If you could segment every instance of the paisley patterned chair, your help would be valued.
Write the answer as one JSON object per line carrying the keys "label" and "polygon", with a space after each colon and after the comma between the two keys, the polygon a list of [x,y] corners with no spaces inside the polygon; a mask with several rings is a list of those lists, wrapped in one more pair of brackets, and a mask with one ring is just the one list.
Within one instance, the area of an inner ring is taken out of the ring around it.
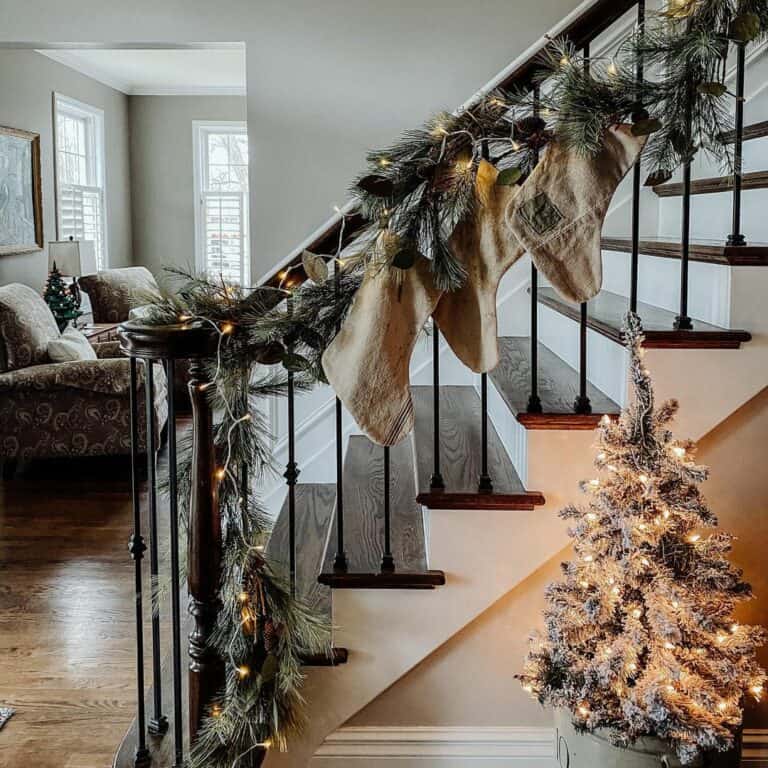
{"label": "paisley patterned chair", "polygon": [[[130,388],[129,360],[121,355],[116,341],[95,345],[98,359],[63,363],[50,363],[46,345],[60,335],[55,320],[40,295],[30,288],[19,283],[0,287],[0,456],[6,477],[17,461],[38,458],[130,454],[129,394]],[[161,433],[167,420],[166,382],[163,370],[155,367],[154,415],[157,434]],[[144,371],[139,367],[139,403],[144,403]],[[142,406],[139,410],[140,435],[144,436],[145,410]]]}
{"label": "paisley patterned chair", "polygon": [[[81,290],[88,294],[91,304],[94,323],[120,323],[129,320],[132,310],[139,309],[149,298],[160,295],[159,287],[152,273],[143,266],[104,270],[93,275],[83,276],[78,280]],[[176,368],[174,385],[175,401],[178,409],[183,411],[191,409],[188,390],[189,372],[189,365],[180,361]]]}
{"label": "paisley patterned chair", "polygon": [[91,303],[94,323],[119,323],[128,320],[131,309],[145,303],[149,297],[159,295],[159,288],[151,272],[144,267],[129,267],[124,268],[104,270],[95,274],[81,277],[78,282],[82,291],[88,294]]}

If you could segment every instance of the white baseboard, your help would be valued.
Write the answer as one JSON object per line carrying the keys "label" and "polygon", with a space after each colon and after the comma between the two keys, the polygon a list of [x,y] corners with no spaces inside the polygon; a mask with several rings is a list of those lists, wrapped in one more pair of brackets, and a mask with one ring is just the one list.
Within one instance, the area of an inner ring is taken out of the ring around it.
{"label": "white baseboard", "polygon": [[554,749],[554,733],[551,728],[495,727],[345,727],[330,735],[315,754],[312,764],[315,768],[328,768],[339,765],[349,768],[384,765],[388,768],[405,768],[417,761],[419,768],[450,768],[510,765],[530,766],[538,768],[555,768]]}
{"label": "white baseboard", "polygon": [[[331,734],[317,751],[312,761],[313,768],[370,768],[383,765],[387,768],[406,768],[415,764],[420,768],[460,768],[464,766],[497,768],[501,765],[530,766],[534,768],[557,768],[554,744],[554,730],[546,727],[377,727],[344,727]],[[768,768],[768,729],[747,729],[744,733],[742,764],[744,768]]]}

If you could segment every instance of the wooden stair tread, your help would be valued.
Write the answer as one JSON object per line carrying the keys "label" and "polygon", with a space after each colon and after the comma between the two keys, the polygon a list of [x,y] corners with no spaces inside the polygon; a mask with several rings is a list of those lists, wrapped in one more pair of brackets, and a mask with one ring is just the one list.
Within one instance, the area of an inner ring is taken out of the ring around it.
{"label": "wooden stair tread", "polygon": [[302,656],[302,665],[309,667],[327,667],[336,666],[348,663],[348,649],[339,647],[332,647],[329,654],[315,654]]}
{"label": "wooden stair tread", "polygon": [[445,584],[445,575],[443,571],[435,570],[425,570],[414,572],[400,570],[391,573],[373,572],[359,572],[335,573],[331,571],[327,571],[321,574],[318,580],[321,584],[337,589],[432,589]]}
{"label": "wooden stair tread", "polygon": [[[344,462],[344,544],[347,556],[349,576],[379,574],[383,551],[384,521],[384,472],[383,449],[362,435],[351,435]],[[405,440],[390,449],[390,478],[391,546],[397,572],[422,574],[427,571],[423,513],[415,498],[415,486],[411,441]],[[334,501],[333,519],[323,569],[323,576],[332,575],[336,544],[336,514]],[[336,587],[342,586],[321,577],[320,583]]]}
{"label": "wooden stair tread", "polygon": [[577,414],[573,412],[573,404],[579,392],[579,373],[540,342],[538,346],[538,393],[542,402],[543,412],[539,414],[528,413],[526,409],[530,388],[531,341],[529,337],[501,337],[499,341],[500,364],[489,374],[491,379],[502,397],[518,421],[528,429],[594,429],[603,414],[618,414],[621,407],[588,381],[587,392],[593,410],[593,414]]}
{"label": "wooden stair tread", "polygon": [[[728,246],[722,243],[702,241],[690,244],[689,260],[731,266],[768,266],[768,244],[750,244],[746,246]],[[660,257],[676,259],[681,259],[681,244],[677,242],[650,238],[639,240],[639,253]],[[628,238],[602,237],[602,248],[609,251],[632,253],[632,241]]]}
{"label": "wooden stair tread", "polygon": [[446,509],[529,509],[544,502],[542,494],[526,491],[493,425],[488,423],[488,470],[494,486],[493,494],[478,494],[477,488],[481,467],[481,404],[479,395],[472,386],[444,386],[440,388],[440,445],[441,471],[445,485],[445,492],[430,492],[430,485],[434,461],[433,444],[433,389],[428,386],[412,387],[415,416],[413,436],[418,487],[418,501],[430,507]]}
{"label": "wooden stair tread", "polygon": [[[744,127],[743,136],[744,141],[752,140],[768,136],[768,121],[762,121]],[[736,129],[726,132],[721,135],[721,139],[725,144],[735,143],[736,139]]]}
{"label": "wooden stair tread", "polygon": [[[304,599],[319,611],[330,617],[331,601],[328,589],[318,584],[317,577],[323,567],[328,531],[333,521],[336,495],[335,484],[299,483],[296,487],[296,538],[297,544],[296,567],[296,595]],[[287,494],[265,550],[274,562],[284,567],[286,576],[289,572],[289,521],[288,498]]]}
{"label": "wooden stair tread", "polygon": [[[661,308],[639,302],[637,312],[642,320],[645,336],[644,346],[650,348],[719,349],[738,349],[742,343],[751,341],[751,334],[745,331],[724,329],[698,320],[693,321],[694,331],[677,331],[672,328],[676,313]],[[623,343],[621,329],[628,307],[628,298],[606,291],[602,291],[588,303],[588,327],[618,343]],[[579,306],[562,299],[552,288],[543,288],[538,291],[538,298],[541,303],[577,322],[581,319]]]}
{"label": "wooden stair tread", "polygon": [[[692,180],[691,191],[693,195],[718,193],[731,190],[733,186],[732,176],[716,177]],[[758,171],[744,174],[742,178],[742,189],[747,190],[764,188],[768,187],[768,171]],[[655,193],[660,197],[682,196],[683,192],[683,182],[674,182],[660,185],[653,188]]]}

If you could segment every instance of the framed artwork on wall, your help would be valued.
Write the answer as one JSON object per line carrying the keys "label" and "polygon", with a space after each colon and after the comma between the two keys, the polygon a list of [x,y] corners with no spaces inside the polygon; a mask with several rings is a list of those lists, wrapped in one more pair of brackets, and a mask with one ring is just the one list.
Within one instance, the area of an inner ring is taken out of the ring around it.
{"label": "framed artwork on wall", "polygon": [[26,253],[41,250],[44,242],[43,235],[40,148],[40,137],[37,133],[0,126],[0,255]]}

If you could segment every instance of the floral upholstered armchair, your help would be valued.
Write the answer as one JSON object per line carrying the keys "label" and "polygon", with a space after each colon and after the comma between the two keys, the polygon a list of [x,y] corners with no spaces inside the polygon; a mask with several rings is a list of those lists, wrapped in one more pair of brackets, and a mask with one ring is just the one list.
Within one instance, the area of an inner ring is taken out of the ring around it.
{"label": "floral upholstered armchair", "polygon": [[[91,304],[94,324],[121,323],[130,319],[132,311],[137,310],[150,299],[160,295],[160,290],[152,273],[143,266],[104,270],[92,275],[82,277],[78,280],[81,289],[88,294]],[[189,365],[180,363],[176,366],[174,380],[174,390],[177,407],[181,410],[188,410],[190,406],[188,387],[189,375]]]}
{"label": "floral upholstered armchair", "polygon": [[[50,363],[47,344],[61,336],[56,323],[44,300],[34,290],[20,283],[0,287],[0,455],[6,476],[19,459],[126,454],[130,453],[130,425],[129,410],[130,372],[128,359],[120,354],[117,341],[94,345],[98,359],[58,363]],[[159,367],[155,369],[154,416],[158,435],[164,427],[167,416],[165,375]],[[145,434],[144,381],[143,368],[139,366],[139,435]]]}
{"label": "floral upholstered armchair", "polygon": [[129,314],[133,308],[147,302],[148,298],[159,295],[159,288],[151,272],[143,266],[104,270],[95,274],[81,277],[78,282],[81,289],[88,294],[91,304],[93,316],[93,322],[99,324],[124,322],[129,319]]}

